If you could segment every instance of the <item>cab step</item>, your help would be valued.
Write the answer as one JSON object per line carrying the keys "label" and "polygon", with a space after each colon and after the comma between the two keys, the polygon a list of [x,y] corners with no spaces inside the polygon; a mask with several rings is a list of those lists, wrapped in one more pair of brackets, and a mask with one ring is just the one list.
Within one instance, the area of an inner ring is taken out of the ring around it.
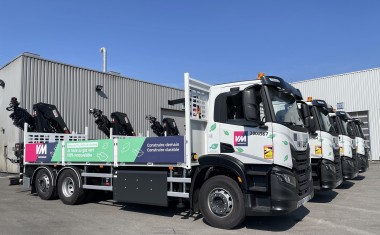
{"label": "cab step", "polygon": [[247,173],[249,175],[264,176],[268,174],[268,172],[262,171],[260,171],[248,170]]}
{"label": "cab step", "polygon": [[267,187],[257,186],[253,186],[249,187],[250,192],[251,191],[258,192],[267,192]]}

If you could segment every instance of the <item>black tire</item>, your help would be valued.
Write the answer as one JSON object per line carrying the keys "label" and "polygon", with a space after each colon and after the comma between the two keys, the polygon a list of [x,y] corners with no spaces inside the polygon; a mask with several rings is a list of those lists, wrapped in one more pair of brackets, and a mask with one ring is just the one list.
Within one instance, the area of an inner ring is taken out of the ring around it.
{"label": "black tire", "polygon": [[79,187],[79,181],[77,175],[73,170],[68,169],[63,171],[59,177],[57,186],[58,188],[58,193],[59,197],[63,203],[69,205],[73,205],[81,203],[85,197],[85,193],[84,189]]}
{"label": "black tire", "polygon": [[44,200],[50,200],[54,198],[55,194],[55,188],[53,185],[54,182],[50,173],[47,169],[40,169],[37,173],[34,184],[37,193],[40,198]]}
{"label": "black tire", "polygon": [[[225,229],[231,229],[239,225],[243,222],[245,218],[245,214],[244,199],[243,194],[237,183],[237,182],[226,176],[219,175],[211,178],[206,181],[202,186],[200,190],[199,198],[199,202],[200,210],[204,218],[207,223],[214,227]],[[221,214],[217,214],[218,212],[222,212]],[[219,207],[221,210],[217,211]]]}

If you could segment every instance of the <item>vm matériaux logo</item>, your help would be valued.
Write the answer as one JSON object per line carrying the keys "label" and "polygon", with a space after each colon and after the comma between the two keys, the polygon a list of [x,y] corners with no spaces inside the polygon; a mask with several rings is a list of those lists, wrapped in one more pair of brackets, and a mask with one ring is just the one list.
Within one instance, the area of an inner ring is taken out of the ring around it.
{"label": "vm mat\u00e9riaux logo", "polygon": [[47,145],[45,144],[37,144],[36,147],[36,154],[39,155],[46,155],[47,153]]}
{"label": "vm mat\u00e9riaux logo", "polygon": [[248,132],[246,131],[235,131],[234,134],[234,146],[248,146]]}

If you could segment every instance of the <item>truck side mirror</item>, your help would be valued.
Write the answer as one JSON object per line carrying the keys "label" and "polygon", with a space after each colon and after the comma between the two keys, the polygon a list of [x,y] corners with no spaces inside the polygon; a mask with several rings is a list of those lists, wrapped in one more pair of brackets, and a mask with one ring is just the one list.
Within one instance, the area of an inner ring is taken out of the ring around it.
{"label": "truck side mirror", "polygon": [[308,105],[304,103],[301,103],[300,111],[301,113],[302,118],[304,122],[305,127],[310,131],[308,132],[314,133],[316,130],[316,124],[315,119],[313,119]]}
{"label": "truck side mirror", "polygon": [[307,126],[305,121],[305,125],[308,129],[310,133],[315,133],[317,129],[316,123],[315,119],[314,119],[310,116],[306,119],[308,119],[308,124]]}
{"label": "truck side mirror", "polygon": [[[299,104],[301,105],[300,109],[302,118],[304,119],[311,116],[309,108],[307,104],[303,103]],[[306,126],[306,123],[305,124]]]}
{"label": "truck side mirror", "polygon": [[303,118],[304,123],[305,127],[309,128],[310,126],[310,122],[311,124],[312,120],[310,116],[308,117]]}
{"label": "truck side mirror", "polygon": [[257,105],[256,100],[255,91],[253,87],[249,88],[248,88],[243,91],[243,107],[245,119],[249,121],[255,121],[260,122],[260,112],[258,104]]}

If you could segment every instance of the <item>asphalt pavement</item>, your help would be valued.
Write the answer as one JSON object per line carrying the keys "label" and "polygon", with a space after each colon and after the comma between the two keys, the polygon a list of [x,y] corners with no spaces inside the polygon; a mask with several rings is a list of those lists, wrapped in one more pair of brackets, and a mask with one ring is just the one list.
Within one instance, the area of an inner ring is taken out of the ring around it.
{"label": "asphalt pavement", "polygon": [[43,201],[38,196],[32,195],[20,186],[8,186],[9,181],[6,174],[0,174],[0,234],[199,234],[266,234],[270,233],[293,234],[380,234],[380,163],[373,163],[368,171],[359,175],[356,179],[343,182],[341,186],[332,191],[316,193],[314,198],[299,209],[288,215],[273,217],[250,217],[239,227],[233,230],[222,230],[211,227],[204,222],[200,214],[189,216],[186,209],[180,209],[174,206],[169,208],[129,204],[125,205],[114,204],[112,200],[100,200],[75,206],[64,205],[60,200]]}

